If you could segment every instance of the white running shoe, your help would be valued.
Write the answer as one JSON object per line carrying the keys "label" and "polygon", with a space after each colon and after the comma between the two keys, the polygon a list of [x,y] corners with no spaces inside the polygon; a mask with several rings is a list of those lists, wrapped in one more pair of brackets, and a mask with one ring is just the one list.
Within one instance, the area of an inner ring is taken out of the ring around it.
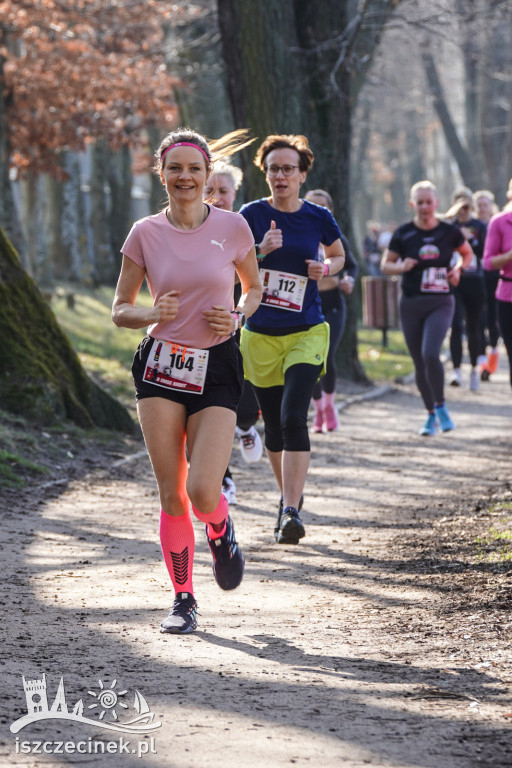
{"label": "white running shoe", "polygon": [[229,505],[236,505],[236,486],[233,480],[228,477],[224,477],[222,484],[222,492],[226,498]]}
{"label": "white running shoe", "polygon": [[237,431],[239,439],[240,449],[242,456],[247,463],[253,463],[258,461],[261,459],[263,452],[263,445],[259,434],[254,426],[251,426],[249,430],[245,431],[238,429]]}
{"label": "white running shoe", "polygon": [[450,385],[456,387],[460,387],[462,383],[462,379],[460,367],[453,370],[453,372],[452,377],[450,381]]}
{"label": "white running shoe", "polygon": [[469,389],[476,392],[479,388],[480,379],[478,370],[477,368],[473,368],[470,373],[470,378]]}

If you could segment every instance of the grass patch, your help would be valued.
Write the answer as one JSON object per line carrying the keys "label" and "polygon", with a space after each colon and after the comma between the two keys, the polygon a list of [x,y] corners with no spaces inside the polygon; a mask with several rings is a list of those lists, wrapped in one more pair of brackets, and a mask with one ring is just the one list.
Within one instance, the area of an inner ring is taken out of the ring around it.
{"label": "grass patch", "polygon": [[358,328],[358,346],[359,358],[369,378],[375,381],[384,380],[393,381],[398,377],[404,377],[411,373],[414,369],[413,363],[406,346],[402,332],[398,330],[391,330],[387,332],[387,347],[382,347],[382,333],[379,329]]}
{"label": "grass patch", "polygon": [[48,474],[48,469],[10,451],[0,449],[0,486],[14,488],[21,488],[25,484],[25,480],[23,476],[26,472],[33,474]]}
{"label": "grass patch", "polygon": [[[512,561],[512,517],[503,517],[500,521],[492,525],[486,533],[476,538],[475,542],[478,548],[478,558],[482,561],[492,563],[500,563]],[[494,505],[489,511],[493,514],[502,514],[512,510],[512,502],[504,502]]]}

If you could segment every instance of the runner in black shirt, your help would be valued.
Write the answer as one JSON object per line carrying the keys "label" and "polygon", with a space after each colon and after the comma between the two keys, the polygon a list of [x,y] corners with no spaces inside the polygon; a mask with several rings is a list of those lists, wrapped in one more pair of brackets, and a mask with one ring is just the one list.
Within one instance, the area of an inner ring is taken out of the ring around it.
{"label": "runner in black shirt", "polygon": [[[460,267],[470,263],[472,251],[461,232],[455,226],[439,221],[435,214],[438,203],[436,188],[430,181],[420,181],[412,187],[410,201],[415,213],[413,221],[400,226],[393,235],[388,248],[384,254],[381,265],[382,273],[392,275],[402,274],[402,296],[400,302],[400,314],[403,333],[415,367],[417,385],[428,413],[425,423],[419,433],[423,436],[434,435],[438,426],[444,431],[454,430],[454,425],[446,407],[444,397],[444,371],[440,356],[441,346],[452,320],[455,303],[451,287],[460,280]],[[455,265],[451,266],[454,251],[458,251],[462,256]]]}

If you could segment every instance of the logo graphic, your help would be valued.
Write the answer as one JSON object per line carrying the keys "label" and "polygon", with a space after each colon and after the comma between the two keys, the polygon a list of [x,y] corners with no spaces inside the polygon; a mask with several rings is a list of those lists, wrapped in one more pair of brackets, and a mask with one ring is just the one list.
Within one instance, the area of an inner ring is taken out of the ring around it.
{"label": "logo graphic", "polygon": [[[91,698],[91,703],[84,704],[83,699],[78,700],[70,713],[66,700],[63,677],[61,677],[57,692],[51,707],[49,708],[45,673],[39,680],[26,680],[23,675],[23,684],[27,705],[27,714],[12,723],[10,729],[12,733],[17,733],[30,723],[48,719],[71,720],[107,729],[136,734],[151,733],[161,726],[162,722],[153,722],[154,716],[142,694],[136,689],[133,707],[138,715],[124,722],[119,721],[119,714],[130,708],[126,700],[127,690],[117,691],[117,680],[113,681],[108,688],[102,680],[98,680],[98,690],[91,690],[87,692]],[[84,716],[84,710],[96,715],[98,719]]]}
{"label": "logo graphic", "polygon": [[220,247],[223,252],[224,250],[224,244],[226,241],[226,239],[225,239],[221,242],[219,242],[215,240],[212,239],[211,242],[212,245],[216,245]]}
{"label": "logo graphic", "polygon": [[419,255],[420,259],[425,260],[430,259],[434,259],[438,257],[440,253],[438,247],[434,244],[426,244],[421,247],[419,251]]}

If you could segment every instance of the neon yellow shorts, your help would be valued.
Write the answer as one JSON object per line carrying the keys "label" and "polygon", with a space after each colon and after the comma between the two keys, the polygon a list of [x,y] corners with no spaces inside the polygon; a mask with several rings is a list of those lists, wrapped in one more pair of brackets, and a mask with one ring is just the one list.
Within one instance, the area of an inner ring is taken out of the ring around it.
{"label": "neon yellow shorts", "polygon": [[271,336],[251,331],[246,328],[242,328],[240,345],[244,363],[244,375],[253,385],[264,388],[284,385],[284,373],[293,365],[304,363],[323,366],[320,376],[325,373],[325,363],[329,346],[329,325],[326,322],[313,326],[308,330],[281,336]]}

